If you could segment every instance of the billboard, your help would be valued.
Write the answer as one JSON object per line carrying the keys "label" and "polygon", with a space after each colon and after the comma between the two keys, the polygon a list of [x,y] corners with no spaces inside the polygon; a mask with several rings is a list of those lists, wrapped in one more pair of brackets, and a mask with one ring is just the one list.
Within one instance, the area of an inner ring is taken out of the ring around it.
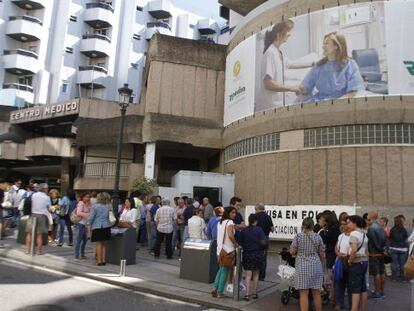
{"label": "billboard", "polygon": [[414,1],[403,1],[397,0],[390,2],[371,2],[340,6],[295,17],[273,25],[251,36],[236,47],[227,57],[224,122],[225,126],[235,121],[261,111],[293,105],[345,98],[373,96],[400,95],[414,95],[414,51],[412,47],[412,32],[414,21],[411,16],[414,11]]}
{"label": "billboard", "polygon": [[[356,206],[345,206],[309,205],[277,206],[271,205],[265,205],[265,211],[272,219],[275,231],[269,235],[270,240],[291,241],[297,233],[301,232],[302,220],[308,217],[313,218],[316,225],[316,216],[326,210],[333,210],[338,215],[345,211],[349,215],[355,215],[356,211]],[[246,206],[245,213],[245,219],[248,219],[248,217],[251,213],[255,213],[255,206]]]}

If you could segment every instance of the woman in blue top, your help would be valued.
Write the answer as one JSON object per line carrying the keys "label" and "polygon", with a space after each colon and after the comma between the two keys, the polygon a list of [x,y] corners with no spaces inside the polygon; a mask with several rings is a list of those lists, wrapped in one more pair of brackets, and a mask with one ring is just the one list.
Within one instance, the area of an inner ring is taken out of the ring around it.
{"label": "woman in blue top", "polygon": [[313,67],[305,77],[300,87],[302,95],[305,96],[302,102],[312,102],[324,100],[328,100],[353,97],[357,91],[364,90],[364,84],[357,63],[348,57],[347,44],[344,36],[335,32],[326,35],[324,39],[323,46],[324,57]]}
{"label": "woman in blue top", "polygon": [[63,197],[59,204],[60,205],[59,222],[59,239],[58,246],[63,246],[64,238],[64,231],[66,226],[69,236],[69,241],[68,245],[71,246],[73,245],[73,239],[72,224],[70,220],[70,216],[73,211],[77,205],[76,192],[72,189],[68,189],[66,196]]}
{"label": "woman in blue top", "polygon": [[243,250],[243,258],[242,263],[245,274],[246,292],[243,300],[249,301],[250,297],[249,293],[250,291],[250,282],[253,273],[253,294],[252,298],[257,299],[258,297],[257,292],[259,276],[260,269],[263,261],[264,250],[267,245],[267,240],[265,235],[261,227],[257,226],[257,214],[250,214],[249,219],[248,217],[249,226],[244,228],[241,232],[239,238],[239,243]]}
{"label": "woman in blue top", "polygon": [[109,213],[111,198],[109,194],[105,192],[97,194],[97,203],[93,208],[90,214],[88,223],[91,225],[92,231],[91,242],[97,242],[96,247],[97,266],[106,265],[106,250],[105,241],[109,240],[111,236],[111,225],[109,221]]}

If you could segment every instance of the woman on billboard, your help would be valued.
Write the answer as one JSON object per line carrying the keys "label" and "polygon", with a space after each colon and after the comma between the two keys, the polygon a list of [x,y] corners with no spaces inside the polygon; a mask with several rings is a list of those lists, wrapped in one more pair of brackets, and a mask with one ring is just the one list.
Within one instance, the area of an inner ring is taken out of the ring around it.
{"label": "woman on billboard", "polygon": [[308,73],[305,77],[300,87],[303,96],[302,102],[313,102],[325,100],[354,97],[355,93],[365,89],[363,81],[357,63],[348,57],[347,46],[346,40],[344,36],[335,32],[327,34],[324,38],[323,47],[324,56]]}
{"label": "woman on billboard", "polygon": [[280,49],[281,46],[288,41],[295,23],[291,19],[277,24],[270,30],[265,33],[264,44],[264,49],[261,67],[262,91],[262,100],[257,103],[255,109],[257,111],[266,110],[264,109],[281,107],[286,105],[285,92],[293,92],[298,94],[302,93],[299,85],[285,85],[285,69],[298,69],[312,67],[311,63],[308,64],[292,63],[285,57]]}

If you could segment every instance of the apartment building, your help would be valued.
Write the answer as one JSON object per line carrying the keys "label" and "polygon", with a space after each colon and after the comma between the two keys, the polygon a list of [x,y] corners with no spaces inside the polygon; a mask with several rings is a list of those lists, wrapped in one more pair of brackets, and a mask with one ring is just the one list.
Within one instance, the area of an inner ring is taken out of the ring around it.
{"label": "apartment building", "polygon": [[190,39],[207,41],[213,43],[218,42],[220,28],[216,21],[199,16],[174,6],[170,0],[119,0],[105,1],[83,0],[2,0],[0,4],[0,44],[2,56],[0,63],[0,105],[22,107],[31,105],[62,102],[75,98],[89,98],[107,101],[118,101],[117,89],[126,82],[134,89],[134,102],[138,103],[141,90],[143,72],[149,40],[156,33]]}

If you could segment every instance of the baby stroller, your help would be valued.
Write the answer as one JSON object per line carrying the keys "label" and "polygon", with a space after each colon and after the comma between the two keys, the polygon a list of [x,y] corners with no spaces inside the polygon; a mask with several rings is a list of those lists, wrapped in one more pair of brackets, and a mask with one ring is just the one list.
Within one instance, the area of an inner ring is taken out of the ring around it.
{"label": "baby stroller", "polygon": [[[300,294],[299,290],[294,288],[295,259],[285,247],[279,254],[281,257],[281,265],[279,265],[278,274],[281,278],[281,285],[284,286],[282,292],[281,296],[281,300],[282,304],[287,305],[291,298],[299,300]],[[329,302],[329,293],[324,287],[321,293],[322,305],[327,305]],[[312,295],[309,291],[309,297],[310,305],[312,305]]]}

